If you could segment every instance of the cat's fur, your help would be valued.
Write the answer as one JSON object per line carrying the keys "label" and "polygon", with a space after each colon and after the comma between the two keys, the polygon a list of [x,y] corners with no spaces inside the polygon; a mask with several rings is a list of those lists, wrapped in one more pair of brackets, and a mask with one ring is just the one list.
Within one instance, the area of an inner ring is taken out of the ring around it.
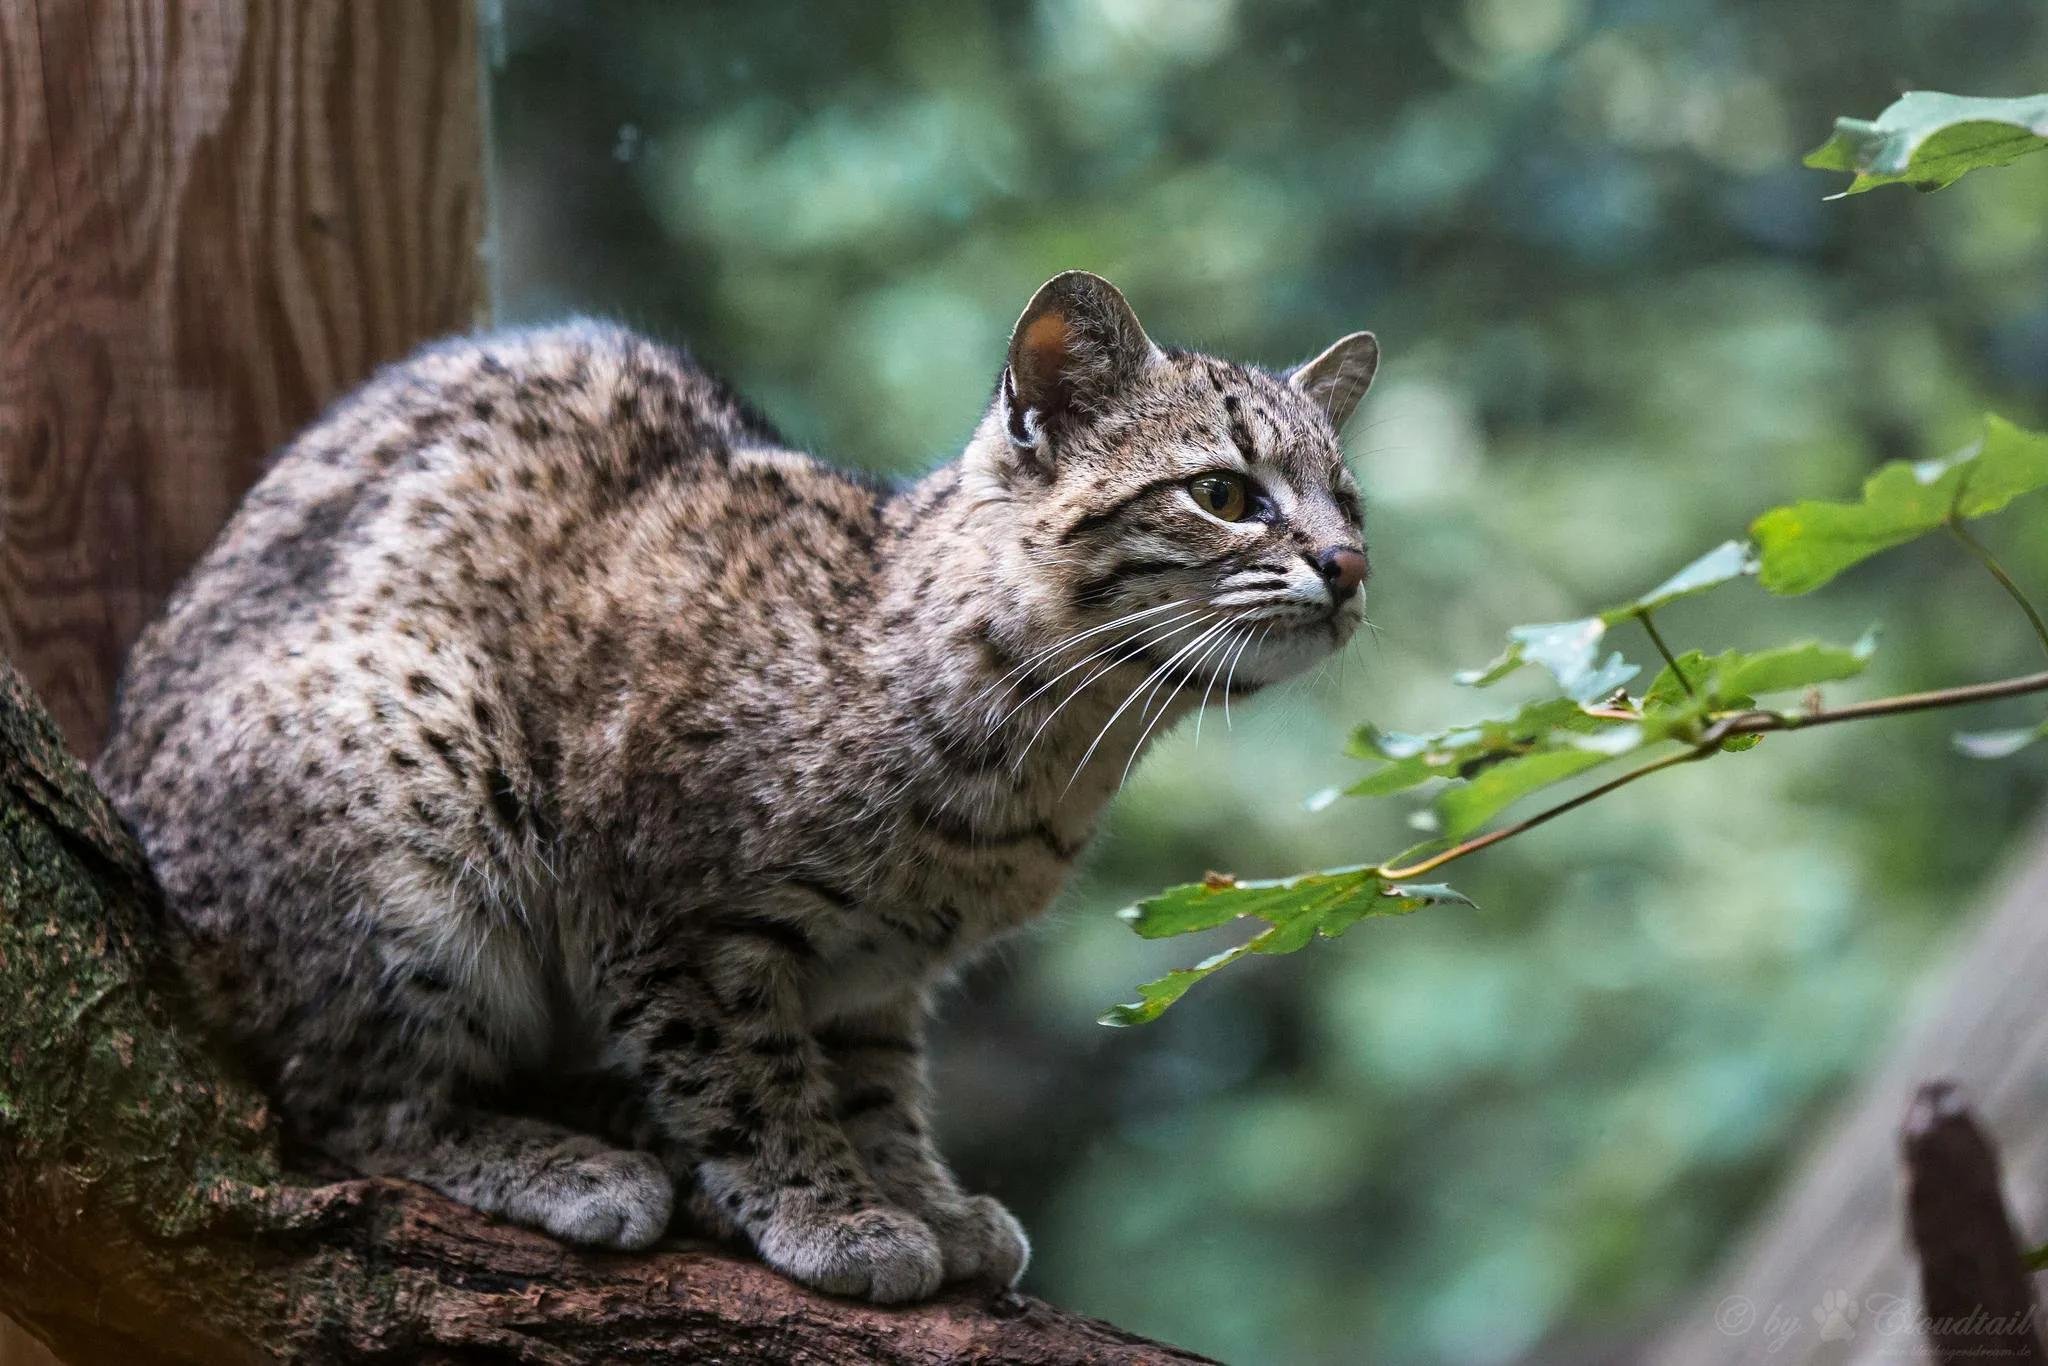
{"label": "cat's fur", "polygon": [[[961,459],[896,492],[803,456],[687,357],[617,329],[585,323],[442,344],[384,372],[291,444],[133,653],[100,777],[150,852],[202,992],[271,1088],[293,1133],[366,1171],[399,1174],[573,1242],[636,1248],[660,1236],[679,1188],[697,1215],[805,1283],[886,1302],[922,1297],[951,1277],[1017,1278],[1029,1252],[1018,1223],[993,1200],[963,1193],[932,1145],[921,1050],[927,990],[966,955],[1046,909],[1142,740],[1216,690],[1246,691],[1296,671],[1348,638],[1363,570],[1358,498],[1335,433],[1372,376],[1378,348],[1358,333],[1287,377],[1155,347],[1106,281],[1075,271],[1043,287],[1020,322],[994,400]],[[1248,471],[1271,501],[1270,521],[1222,522],[1196,507],[1186,480],[1213,468]]]}

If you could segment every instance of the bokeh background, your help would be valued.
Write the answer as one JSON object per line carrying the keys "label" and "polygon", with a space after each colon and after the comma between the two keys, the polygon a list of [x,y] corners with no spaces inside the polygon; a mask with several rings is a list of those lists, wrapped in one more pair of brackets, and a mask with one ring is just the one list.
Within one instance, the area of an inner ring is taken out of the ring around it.
{"label": "bokeh background", "polygon": [[[1053,921],[966,976],[945,1011],[944,1130],[963,1170],[1014,1207],[1037,1237],[1031,1290],[1237,1363],[1579,1361],[1626,1344],[1698,1288],[1830,1104],[1875,1057],[2045,785],[2043,756],[1984,766],[1950,751],[1951,716],[1819,731],[1665,778],[1455,869],[1483,909],[1363,924],[1344,940],[1230,970],[1145,1030],[1104,1030],[1096,1012],[1200,947],[1138,942],[1112,914],[1140,893],[1217,868],[1260,876],[1379,857],[1412,842],[1399,803],[1304,810],[1304,796],[1363,771],[1341,749],[1356,722],[1415,730],[1503,710],[1518,697],[1456,690],[1447,675],[1492,656],[1507,625],[1565,617],[1645,588],[1776,501],[1848,494],[1878,461],[1950,451],[1990,408],[2031,424],[2048,418],[2048,156],[1923,197],[1901,189],[1824,203],[1840,179],[1798,166],[1838,113],[1871,116],[1907,87],[2010,96],[2048,88],[2048,9],[2007,0],[1288,0],[1039,0],[1038,4],[511,3],[495,22],[492,81],[501,317],[603,312],[688,343],[814,451],[898,475],[947,459],[980,414],[1016,312],[1043,277],[1082,265],[1118,281],[1158,339],[1282,365],[1361,325],[1378,330],[1389,359],[1347,442],[1369,496],[1376,626],[1337,667],[1162,747],[1131,780],[1101,848]],[[1705,648],[1885,629],[1865,695],[2034,669],[2037,648],[1994,586],[1952,547],[1934,542],[1875,561],[1815,598],[1772,602],[1748,585],[1670,611],[1666,631]],[[2038,507],[1990,524],[1987,536],[2024,582],[2048,586],[2048,541]]]}

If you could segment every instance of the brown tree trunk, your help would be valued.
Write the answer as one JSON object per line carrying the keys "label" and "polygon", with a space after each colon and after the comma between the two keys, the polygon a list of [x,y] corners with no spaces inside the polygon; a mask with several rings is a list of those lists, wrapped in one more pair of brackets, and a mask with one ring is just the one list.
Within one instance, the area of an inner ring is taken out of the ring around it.
{"label": "brown tree trunk", "polygon": [[157,893],[138,850],[11,668],[0,662],[0,999],[11,1003],[0,1015],[0,1308],[74,1364],[222,1366],[261,1361],[606,1363],[630,1359],[748,1363],[987,1363],[1155,1366],[1204,1360],[1015,1295],[965,1289],[926,1307],[888,1310],[813,1295],[739,1255],[699,1246],[633,1256],[577,1252],[538,1234],[500,1224],[403,1181],[358,1179],[312,1184],[283,1170],[263,1101],[207,1045],[160,943]]}
{"label": "brown tree trunk", "polygon": [[471,327],[482,311],[483,153],[476,26],[470,0],[8,0],[0,5],[0,641],[81,755],[97,751],[122,653],[223,523],[269,451],[374,368],[432,336]]}

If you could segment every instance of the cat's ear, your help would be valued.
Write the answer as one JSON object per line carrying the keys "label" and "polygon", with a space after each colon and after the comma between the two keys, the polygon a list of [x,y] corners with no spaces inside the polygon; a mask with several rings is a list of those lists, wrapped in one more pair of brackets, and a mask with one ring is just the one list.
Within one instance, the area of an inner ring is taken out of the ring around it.
{"label": "cat's ear", "polygon": [[1014,444],[1036,448],[1045,430],[1078,415],[1099,411],[1159,355],[1123,295],[1111,283],[1089,272],[1072,269],[1041,285],[1019,318],[1012,335],[1002,385],[1005,425]]}
{"label": "cat's ear", "polygon": [[1342,429],[1369,388],[1379,365],[1380,349],[1373,333],[1361,331],[1344,336],[1318,355],[1289,372],[1287,378],[1290,385],[1322,407],[1334,429]]}

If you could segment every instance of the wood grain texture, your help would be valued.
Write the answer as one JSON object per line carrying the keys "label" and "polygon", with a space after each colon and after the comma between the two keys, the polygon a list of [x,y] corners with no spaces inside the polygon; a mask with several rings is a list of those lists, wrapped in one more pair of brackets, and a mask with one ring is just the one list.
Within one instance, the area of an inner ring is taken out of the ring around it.
{"label": "wood grain texture", "polygon": [[483,307],[484,174],[476,22],[465,0],[7,0],[0,12],[0,642],[50,708],[77,753],[97,750],[122,653],[213,536],[272,449],[342,391],[427,337],[473,326]]}

